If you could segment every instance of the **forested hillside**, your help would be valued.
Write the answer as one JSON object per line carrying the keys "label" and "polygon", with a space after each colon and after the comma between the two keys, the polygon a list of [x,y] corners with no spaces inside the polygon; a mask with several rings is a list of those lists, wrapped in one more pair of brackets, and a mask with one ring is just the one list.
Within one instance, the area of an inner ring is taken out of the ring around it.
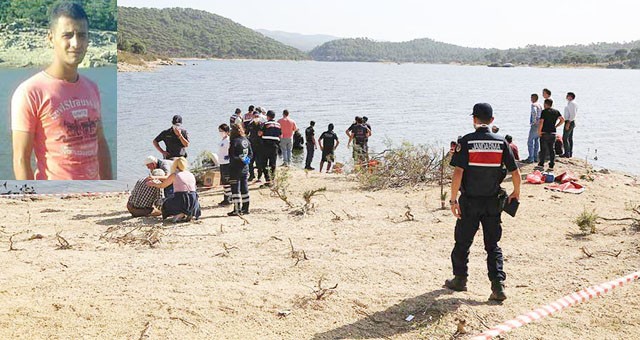
{"label": "forested hillside", "polygon": [[[27,24],[32,24],[37,27],[46,27],[48,24],[49,9],[59,0],[0,0],[0,24],[3,23],[7,24],[15,22],[19,22]],[[83,6],[89,19],[90,29],[98,30],[117,31],[117,0],[78,0]]]}
{"label": "forested hillside", "polygon": [[309,59],[308,55],[292,47],[283,44],[223,17],[203,11],[191,9],[177,8],[158,9],[118,7],[120,24],[118,32],[118,49],[138,53],[144,53],[149,52],[170,57],[235,58],[264,59]]}

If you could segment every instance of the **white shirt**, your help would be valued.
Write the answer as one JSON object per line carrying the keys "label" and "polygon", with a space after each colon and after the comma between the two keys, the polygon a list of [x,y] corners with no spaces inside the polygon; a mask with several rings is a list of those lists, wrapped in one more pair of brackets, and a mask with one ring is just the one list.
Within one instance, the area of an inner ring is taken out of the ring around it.
{"label": "white shirt", "polygon": [[576,117],[578,110],[578,106],[575,102],[575,100],[571,100],[573,101],[568,101],[567,105],[564,110],[564,116],[565,120],[570,121],[574,121]]}
{"label": "white shirt", "polygon": [[219,162],[219,164],[229,164],[230,159],[229,154],[229,152],[230,140],[228,136],[221,140],[219,144],[219,148],[217,153]]}

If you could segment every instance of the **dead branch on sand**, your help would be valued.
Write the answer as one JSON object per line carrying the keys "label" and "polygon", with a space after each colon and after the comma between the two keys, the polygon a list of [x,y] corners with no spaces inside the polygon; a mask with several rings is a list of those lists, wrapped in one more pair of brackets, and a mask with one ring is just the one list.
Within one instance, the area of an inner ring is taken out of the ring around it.
{"label": "dead branch on sand", "polygon": [[234,246],[229,246],[225,243],[223,243],[223,245],[224,251],[220,253],[215,254],[214,256],[226,257],[230,256],[230,250],[236,249],[240,249],[238,247]]}
{"label": "dead branch on sand", "polygon": [[342,220],[342,218],[338,215],[332,210],[330,212],[335,216],[331,219],[333,222],[337,222]]}
{"label": "dead branch on sand", "polygon": [[151,329],[151,323],[149,322],[148,321],[145,325],[144,329],[143,329],[139,338],[139,340],[143,340],[149,338],[149,333]]}
{"label": "dead branch on sand", "polygon": [[621,254],[622,250],[617,250],[609,251],[610,250],[601,251],[591,252],[584,246],[580,248],[580,249],[587,258],[592,258],[597,254],[605,255],[617,258]]}
{"label": "dead branch on sand", "polygon": [[294,246],[293,246],[291,238],[289,238],[289,241],[291,249],[291,257],[296,260],[294,266],[297,266],[298,263],[303,260],[308,260],[308,259],[304,250],[295,250]]}
{"label": "dead branch on sand", "polygon": [[125,244],[129,245],[138,244],[147,245],[153,248],[159,243],[161,242],[162,233],[161,232],[162,228],[158,226],[145,226],[139,225],[130,230],[122,235],[117,235],[117,233],[123,231],[124,226],[109,227],[99,238],[108,242],[120,245]]}
{"label": "dead branch on sand", "polygon": [[316,288],[311,288],[314,294],[315,294],[316,300],[321,300],[330,295],[334,293],[336,288],[338,287],[338,286],[337,282],[333,287],[325,288],[322,287],[322,283],[325,278],[323,274],[318,280]]}
{"label": "dead branch on sand", "polygon": [[72,247],[68,241],[63,237],[59,234],[63,231],[59,230],[61,231],[57,231],[55,235],[59,245],[58,246],[56,249],[58,250],[62,250],[71,249]]}

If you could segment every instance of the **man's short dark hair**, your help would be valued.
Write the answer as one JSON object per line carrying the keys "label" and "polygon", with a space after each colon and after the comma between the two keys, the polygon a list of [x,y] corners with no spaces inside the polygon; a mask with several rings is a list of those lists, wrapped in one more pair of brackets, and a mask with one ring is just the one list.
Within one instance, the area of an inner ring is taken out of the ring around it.
{"label": "man's short dark hair", "polygon": [[310,121],[310,125],[313,126],[315,125],[315,121]]}
{"label": "man's short dark hair", "polygon": [[549,89],[545,88],[543,89],[543,93],[547,93],[550,97],[551,95],[551,91]]}
{"label": "man's short dark hair", "polygon": [[368,117],[364,116],[362,118],[364,123],[365,121],[365,124],[368,120]]}
{"label": "man's short dark hair", "polygon": [[283,116],[288,116],[289,115],[289,111],[286,109],[284,110],[283,111]]}
{"label": "man's short dark hair", "polygon": [[571,92],[569,92],[568,91],[567,96],[572,98],[572,100],[575,99],[575,93]]}
{"label": "man's short dark hair", "polygon": [[363,121],[362,117],[356,117],[356,124],[362,124],[363,122]]}
{"label": "man's short dark hair", "polygon": [[332,123],[331,122],[328,126],[328,130],[331,131],[335,130],[334,129],[334,124]]}
{"label": "man's short dark hair", "polygon": [[218,129],[228,133],[230,131],[230,127],[226,124],[222,123],[224,124],[219,125]]}
{"label": "man's short dark hair", "polygon": [[268,110],[266,115],[268,116],[266,117],[273,118],[275,117],[275,112],[272,110]]}
{"label": "man's short dark hair", "polygon": [[537,101],[539,98],[539,97],[536,93],[532,93],[534,94],[531,94],[531,98],[533,98]]}
{"label": "man's short dark hair", "polygon": [[549,105],[549,107],[552,107],[553,105],[553,100],[551,99],[545,99],[544,103],[545,105]]}
{"label": "man's short dark hair", "polygon": [[511,135],[507,135],[506,134],[505,139],[508,143],[512,143],[513,138],[512,137]]}
{"label": "man's short dark hair", "polygon": [[88,26],[89,20],[86,13],[81,4],[74,2],[63,1],[56,4],[51,10],[49,18],[49,27],[52,29],[56,24],[58,19],[63,16],[68,17],[75,20],[86,20]]}
{"label": "man's short dark hair", "polygon": [[235,110],[235,114],[239,114],[243,112],[242,111],[240,108],[236,108]]}
{"label": "man's short dark hair", "polygon": [[250,113],[254,111],[255,108],[254,105],[250,105],[248,109],[248,110]]}

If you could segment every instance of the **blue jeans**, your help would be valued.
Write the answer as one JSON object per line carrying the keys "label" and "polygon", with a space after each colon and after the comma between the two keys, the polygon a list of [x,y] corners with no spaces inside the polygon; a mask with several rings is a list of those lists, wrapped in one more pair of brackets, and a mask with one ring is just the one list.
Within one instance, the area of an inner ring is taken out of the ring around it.
{"label": "blue jeans", "polygon": [[538,133],[539,124],[533,124],[530,128],[527,145],[528,145],[528,160],[539,161],[538,156],[540,145],[539,143],[540,139]]}
{"label": "blue jeans", "polygon": [[280,141],[280,148],[282,153],[283,161],[284,164],[289,164],[291,163],[292,151],[293,147],[292,138],[281,138]]}

